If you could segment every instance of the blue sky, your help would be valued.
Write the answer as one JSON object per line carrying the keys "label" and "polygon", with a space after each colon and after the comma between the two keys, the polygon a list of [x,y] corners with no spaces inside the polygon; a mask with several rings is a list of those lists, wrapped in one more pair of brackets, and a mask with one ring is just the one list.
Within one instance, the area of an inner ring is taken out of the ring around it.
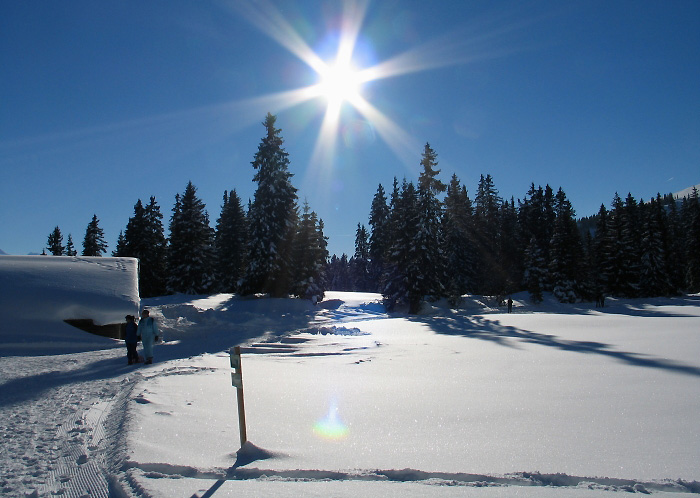
{"label": "blue sky", "polygon": [[[167,0],[110,2],[60,1],[1,2],[0,8],[0,249],[13,255],[41,251],[51,230],[58,224],[66,238],[70,232],[78,250],[93,214],[97,214],[111,251],[137,200],[156,195],[167,224],[176,195],[191,179],[207,206],[213,226],[218,217],[224,190],[236,189],[246,204],[254,192],[252,158],[264,133],[261,123],[268,111],[277,114],[299,196],[324,220],[331,253],[353,252],[356,223],[366,224],[371,200],[380,182],[389,191],[394,177],[417,180],[422,146],[428,141],[437,153],[444,182],[455,172],[473,196],[480,174],[491,174],[502,197],[522,198],[531,183],[564,188],[579,216],[594,214],[602,202],[608,205],[616,191],[646,199],[657,193],[675,192],[700,182],[700,2],[693,0],[471,2],[395,0],[345,3],[308,1],[202,2]],[[351,41],[354,66],[373,78],[359,89],[365,110],[345,101],[336,120],[326,118],[329,102],[321,97],[302,99],[299,90],[320,81],[311,53],[331,64],[340,40]]]}

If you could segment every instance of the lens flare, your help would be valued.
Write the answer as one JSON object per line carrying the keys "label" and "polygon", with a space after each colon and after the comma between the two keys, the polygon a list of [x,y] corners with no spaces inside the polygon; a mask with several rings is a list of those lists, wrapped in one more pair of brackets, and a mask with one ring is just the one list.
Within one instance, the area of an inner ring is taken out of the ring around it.
{"label": "lens flare", "polygon": [[337,404],[333,401],[329,408],[327,415],[322,419],[315,423],[313,429],[314,433],[324,438],[336,440],[344,438],[348,434],[349,430],[348,428],[339,417]]}

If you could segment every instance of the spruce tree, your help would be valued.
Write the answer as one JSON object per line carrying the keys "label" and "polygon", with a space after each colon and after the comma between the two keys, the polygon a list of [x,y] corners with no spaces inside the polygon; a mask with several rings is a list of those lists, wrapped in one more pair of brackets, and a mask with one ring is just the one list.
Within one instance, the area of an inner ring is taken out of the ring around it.
{"label": "spruce tree", "polygon": [[120,231],[117,241],[116,246],[112,253],[112,257],[127,257],[126,246],[126,241],[125,236],[123,231]]}
{"label": "spruce tree", "polygon": [[684,209],[685,233],[686,273],[686,278],[687,290],[692,293],[696,293],[700,292],[700,201],[697,189],[693,188],[691,195],[687,199]]}
{"label": "spruce tree", "polygon": [[102,253],[106,252],[107,245],[104,239],[104,232],[99,226],[99,220],[95,214],[87,227],[83,243],[83,249],[82,256],[102,256]]}
{"label": "spruce tree", "polygon": [[68,234],[68,237],[64,253],[65,253],[66,256],[76,256],[77,252],[74,246],[74,245],[71,234]]}
{"label": "spruce tree", "polygon": [[209,219],[204,203],[196,196],[196,187],[189,181],[183,196],[177,195],[170,223],[170,244],[168,250],[168,275],[167,286],[169,291],[174,293],[195,294],[201,294],[210,291],[214,286],[213,266],[214,262],[214,234],[209,224]]}
{"label": "spruce tree", "polygon": [[433,194],[444,193],[448,187],[440,180],[436,178],[441,170],[435,170],[434,167],[438,165],[437,157],[437,153],[431,148],[429,143],[425,143],[424,149],[420,163],[423,169],[422,170],[419,177],[418,187],[420,191],[429,191]]}
{"label": "spruce tree", "polygon": [[532,236],[530,240],[527,248],[525,252],[525,260],[524,283],[525,288],[529,292],[531,300],[536,304],[542,302],[545,281],[546,267],[546,263],[543,253],[535,236]]}
{"label": "spruce tree", "polygon": [[652,198],[648,205],[645,205],[644,214],[641,221],[642,225],[641,265],[640,284],[639,290],[641,296],[652,297],[667,295],[670,291],[670,286],[666,264],[666,257],[664,243],[666,226],[664,209],[657,200]]}
{"label": "spruce tree", "polygon": [[128,221],[124,235],[124,249],[121,255],[139,259],[139,289],[142,297],[151,297],[163,295],[167,292],[166,283],[166,243],[160,208],[156,201],[155,197],[151,196],[149,204],[145,208],[140,198],[135,205],[133,215]]}
{"label": "spruce tree", "polygon": [[472,238],[473,226],[472,218],[473,214],[473,209],[465,187],[461,185],[457,176],[454,173],[447,188],[447,194],[444,201],[444,212],[442,222],[442,231],[444,235],[444,253],[446,272],[446,287],[445,292],[451,304],[457,305],[462,295],[474,291],[474,246]]}
{"label": "spruce tree", "polygon": [[550,258],[549,267],[554,296],[561,302],[572,303],[577,300],[579,291],[581,268],[583,257],[580,235],[574,219],[575,213],[563,190],[559,188],[555,198],[555,209],[556,219],[550,246]]}
{"label": "spruce tree", "polygon": [[288,154],[282,147],[283,141],[280,135],[281,130],[275,127],[276,117],[268,113],[263,124],[266,130],[266,135],[262,140],[252,163],[256,171],[254,181],[258,184],[249,213],[249,230],[248,264],[240,290],[242,294],[267,293],[274,297],[282,297],[288,295],[291,285],[292,244],[296,229],[297,211],[296,207],[297,191],[291,184],[292,175],[288,170],[289,161]]}
{"label": "spruce tree", "polygon": [[398,306],[407,306],[409,313],[416,313],[419,309],[422,298],[423,287],[417,284],[421,273],[418,251],[415,245],[418,228],[418,198],[414,183],[408,183],[404,180],[399,195],[395,184],[394,194],[392,196],[392,208],[390,218],[392,241],[388,254],[384,278],[385,286],[382,293],[385,306],[391,311]]}
{"label": "spruce tree", "polygon": [[494,184],[491,175],[481,175],[475,198],[475,232],[476,252],[478,273],[477,278],[478,292],[487,295],[497,295],[503,291],[504,273],[499,252],[500,223],[499,210],[502,201]]}
{"label": "spruce tree", "polygon": [[[442,235],[440,223],[442,217],[441,204],[428,184],[424,182],[417,192],[417,228],[413,242],[417,271],[414,282],[410,285],[415,288],[414,292],[418,295],[420,300],[427,296],[437,299],[445,295],[444,281],[445,277],[445,268],[442,249]],[[412,312],[417,312],[419,305],[412,304]]]}
{"label": "spruce tree", "polygon": [[325,283],[323,275],[327,261],[327,251],[325,247],[325,239],[322,233],[322,222],[319,221],[315,212],[311,212],[308,203],[305,202],[299,222],[296,236],[294,240],[294,279],[291,292],[296,296],[304,299],[308,299],[315,303],[323,299],[325,291]]}
{"label": "spruce tree", "polygon": [[240,200],[235,190],[230,193],[224,191],[223,202],[220,216],[217,221],[215,238],[217,283],[219,290],[223,292],[236,292],[244,268],[246,259],[247,243],[247,219]]}
{"label": "spruce tree", "polygon": [[369,263],[370,257],[368,235],[365,226],[358,223],[356,231],[355,244],[355,253],[352,262],[351,271],[354,284],[354,290],[362,292],[372,291],[374,283],[371,280],[369,272]]}
{"label": "spruce tree", "polygon": [[371,228],[371,234],[369,238],[369,265],[368,272],[370,281],[373,285],[369,290],[376,292],[381,292],[381,277],[384,271],[385,258],[390,244],[389,217],[390,212],[383,186],[379,184],[377,191],[374,196],[372,201],[369,218],[369,224]]}
{"label": "spruce tree", "polygon": [[49,251],[55,256],[60,256],[64,255],[63,237],[61,233],[60,229],[57,225],[53,231],[49,234],[47,244]]}

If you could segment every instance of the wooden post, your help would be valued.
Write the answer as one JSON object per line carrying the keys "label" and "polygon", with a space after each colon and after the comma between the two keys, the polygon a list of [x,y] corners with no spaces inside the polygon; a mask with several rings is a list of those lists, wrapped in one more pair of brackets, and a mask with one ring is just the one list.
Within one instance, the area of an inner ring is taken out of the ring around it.
{"label": "wooden post", "polygon": [[237,389],[238,414],[239,420],[239,427],[241,448],[246,443],[247,439],[243,387],[242,377],[241,354],[240,346],[235,347],[230,349],[230,355],[231,367],[235,370],[231,373],[232,377],[232,383]]}

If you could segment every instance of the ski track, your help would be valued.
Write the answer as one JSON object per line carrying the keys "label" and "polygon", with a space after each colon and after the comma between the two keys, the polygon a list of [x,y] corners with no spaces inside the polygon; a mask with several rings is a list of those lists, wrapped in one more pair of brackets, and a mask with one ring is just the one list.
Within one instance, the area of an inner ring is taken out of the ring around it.
{"label": "ski track", "polygon": [[[126,401],[141,373],[125,369],[123,373],[118,372],[111,378],[51,384],[49,379],[46,387],[33,394],[32,398],[18,400],[23,394],[18,392],[16,396],[9,394],[0,407],[0,458],[9,464],[0,471],[0,492],[1,496],[24,497],[59,496],[70,498],[95,497],[106,498],[119,495],[110,494],[109,487],[111,471],[119,462],[123,450],[114,444],[117,431],[126,413]],[[44,381],[60,371],[78,373],[87,363],[96,360],[95,356],[73,354],[56,356],[0,358],[0,367],[3,372],[3,384],[12,381],[36,382],[37,378]],[[120,349],[95,352],[99,360],[115,362],[122,359],[125,353]]]}

